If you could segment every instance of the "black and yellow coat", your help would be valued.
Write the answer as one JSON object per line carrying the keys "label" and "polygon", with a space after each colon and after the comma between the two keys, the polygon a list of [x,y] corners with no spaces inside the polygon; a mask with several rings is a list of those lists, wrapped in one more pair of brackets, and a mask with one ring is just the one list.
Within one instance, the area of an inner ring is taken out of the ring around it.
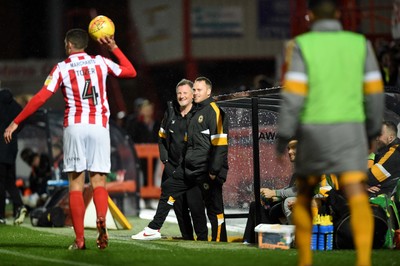
{"label": "black and yellow coat", "polygon": [[400,176],[400,139],[398,137],[387,146],[379,150],[375,156],[374,163],[370,168],[368,172],[368,185],[372,186],[381,185],[381,193],[391,194],[395,187],[397,182],[397,180]]}
{"label": "black and yellow coat", "polygon": [[160,140],[158,141],[160,154],[160,160],[165,164],[170,163],[175,169],[183,160],[183,155],[185,148],[185,137],[187,125],[187,120],[193,110],[193,106],[191,111],[186,116],[182,117],[180,112],[179,105],[177,101],[171,101],[167,103],[168,107],[164,115],[160,128],[158,135]]}
{"label": "black and yellow coat", "polygon": [[206,175],[211,174],[215,175],[219,178],[226,179],[226,174],[223,168],[227,168],[228,136],[228,121],[225,112],[219,108],[217,104],[210,98],[209,98],[195,105],[195,109],[189,123],[187,131],[187,150],[185,156],[185,175],[190,178],[197,178]]}

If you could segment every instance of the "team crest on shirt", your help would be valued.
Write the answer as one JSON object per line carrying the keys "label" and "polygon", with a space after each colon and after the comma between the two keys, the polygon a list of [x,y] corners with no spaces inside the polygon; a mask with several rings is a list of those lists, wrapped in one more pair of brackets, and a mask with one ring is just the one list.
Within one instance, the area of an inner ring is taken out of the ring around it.
{"label": "team crest on shirt", "polygon": [[49,85],[52,80],[52,75],[48,75],[48,76],[45,81],[44,85],[47,85],[45,86]]}
{"label": "team crest on shirt", "polygon": [[204,119],[203,115],[200,115],[198,119],[198,123],[202,123]]}

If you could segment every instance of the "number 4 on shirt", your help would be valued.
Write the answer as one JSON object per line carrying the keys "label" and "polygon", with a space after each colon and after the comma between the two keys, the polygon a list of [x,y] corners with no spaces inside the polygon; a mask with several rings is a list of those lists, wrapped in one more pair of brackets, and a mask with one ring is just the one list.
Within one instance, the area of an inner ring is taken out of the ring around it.
{"label": "number 4 on shirt", "polygon": [[91,86],[91,80],[89,79],[85,81],[85,86],[82,95],[82,99],[93,99],[93,104],[96,105],[97,105],[97,100],[98,94],[96,91],[96,90],[95,86]]}

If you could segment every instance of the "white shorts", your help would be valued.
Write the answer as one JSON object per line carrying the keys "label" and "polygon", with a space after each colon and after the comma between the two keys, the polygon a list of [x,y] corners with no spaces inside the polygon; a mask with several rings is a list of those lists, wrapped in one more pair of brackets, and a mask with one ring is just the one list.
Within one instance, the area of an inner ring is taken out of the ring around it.
{"label": "white shorts", "polygon": [[64,172],[81,172],[86,170],[92,172],[109,173],[111,168],[110,149],[110,130],[98,125],[78,124],[80,125],[71,125],[64,129],[63,135],[64,141],[63,145],[64,153]]}

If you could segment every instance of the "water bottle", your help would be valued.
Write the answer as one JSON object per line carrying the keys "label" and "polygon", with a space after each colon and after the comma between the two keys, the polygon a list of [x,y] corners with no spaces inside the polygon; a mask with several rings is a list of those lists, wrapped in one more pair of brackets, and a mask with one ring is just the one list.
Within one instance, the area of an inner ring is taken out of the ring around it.
{"label": "water bottle", "polygon": [[319,225],[318,224],[314,224],[312,228],[312,233],[311,246],[311,250],[317,250],[318,246],[319,227]]}
{"label": "water bottle", "polygon": [[313,220],[312,233],[311,246],[311,250],[316,250],[318,249],[319,231],[320,217],[318,214]]}
{"label": "water bottle", "polygon": [[58,181],[59,181],[61,176],[61,172],[59,167],[55,167],[54,170],[55,180]]}
{"label": "water bottle", "polygon": [[318,246],[318,250],[332,250],[333,246],[333,225],[331,219],[331,217],[327,215],[321,217],[321,222],[319,226]]}

